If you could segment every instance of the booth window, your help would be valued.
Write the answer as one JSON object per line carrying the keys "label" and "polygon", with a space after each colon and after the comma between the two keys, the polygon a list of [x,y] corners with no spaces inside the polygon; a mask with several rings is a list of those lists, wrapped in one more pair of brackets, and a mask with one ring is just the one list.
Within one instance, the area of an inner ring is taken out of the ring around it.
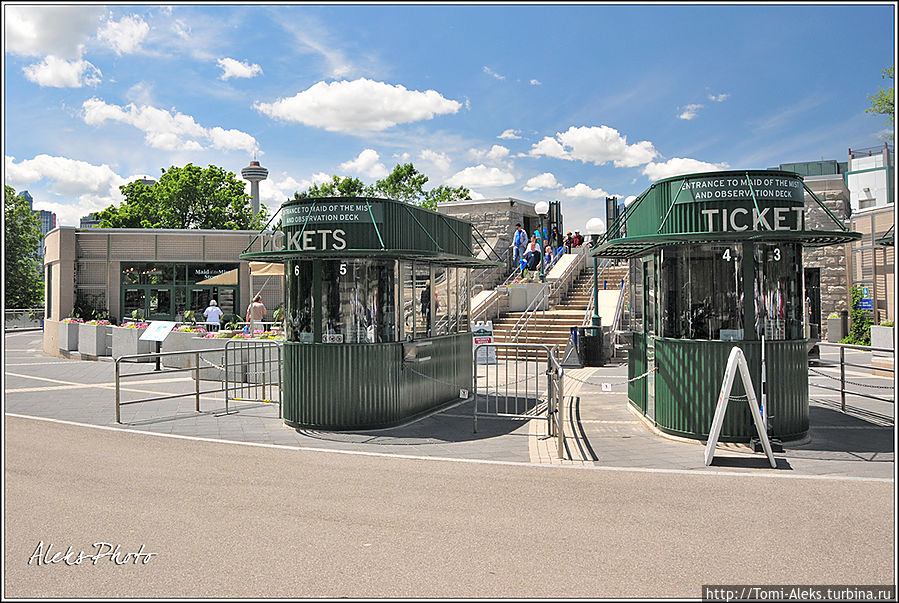
{"label": "booth window", "polygon": [[394,306],[395,261],[357,259],[353,260],[322,260],[322,343],[381,343],[396,341],[396,320]]}
{"label": "booth window", "polygon": [[285,319],[287,330],[287,340],[302,343],[313,343],[312,294],[312,261],[287,261],[286,265],[285,278],[286,296]]}
{"label": "booth window", "polygon": [[661,330],[664,337],[701,340],[743,340],[744,295],[741,245],[702,245],[665,247],[661,252],[660,289]]}
{"label": "booth window", "polygon": [[754,287],[756,303],[755,329],[757,337],[761,338],[763,332],[766,340],[795,340],[804,338],[802,253],[800,244],[765,244],[756,246]]}

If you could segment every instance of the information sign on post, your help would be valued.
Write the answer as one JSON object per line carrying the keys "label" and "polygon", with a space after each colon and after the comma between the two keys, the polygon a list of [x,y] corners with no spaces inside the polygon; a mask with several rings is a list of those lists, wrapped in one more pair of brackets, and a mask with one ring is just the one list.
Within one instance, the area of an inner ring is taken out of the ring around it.
{"label": "information sign on post", "polygon": [[873,310],[873,302],[872,298],[861,298],[859,304],[859,309],[866,310]]}
{"label": "information sign on post", "polygon": [[[481,345],[483,344],[495,344],[492,320],[484,322],[480,321],[472,325],[473,345],[477,355],[477,364],[497,364],[495,347],[493,345]],[[479,344],[483,347],[478,348]]]}
{"label": "information sign on post", "polygon": [[177,324],[176,322],[166,321],[152,321],[144,332],[140,335],[139,340],[148,341],[153,341],[162,342]]}

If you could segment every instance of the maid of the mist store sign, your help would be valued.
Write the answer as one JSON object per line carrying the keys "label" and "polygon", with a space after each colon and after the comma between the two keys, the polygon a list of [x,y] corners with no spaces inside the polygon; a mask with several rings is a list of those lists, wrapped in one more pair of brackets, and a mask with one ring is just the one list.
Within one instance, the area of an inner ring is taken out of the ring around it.
{"label": "maid of the mist store sign", "polygon": [[383,223],[383,206],[379,203],[371,203],[346,201],[342,202],[312,203],[288,206],[282,209],[282,227],[300,227],[294,232],[283,233],[284,246],[287,250],[312,251],[341,250],[347,248],[346,229],[333,227],[337,224],[361,224],[374,222]]}
{"label": "maid of the mist store sign", "polygon": [[749,177],[723,174],[719,176],[711,175],[676,183],[681,189],[674,192],[682,199],[691,197],[698,207],[700,229],[705,232],[776,231],[805,230],[803,183],[798,179],[775,175],[767,176],[754,174]]}

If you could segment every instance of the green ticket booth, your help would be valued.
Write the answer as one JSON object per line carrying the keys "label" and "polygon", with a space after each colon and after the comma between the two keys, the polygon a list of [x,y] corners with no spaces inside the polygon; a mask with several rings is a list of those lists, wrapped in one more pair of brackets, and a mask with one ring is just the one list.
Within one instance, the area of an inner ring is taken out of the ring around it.
{"label": "green ticket booth", "polygon": [[[787,441],[804,437],[809,429],[808,346],[804,328],[807,315],[802,256],[803,248],[847,243],[862,237],[841,223],[795,173],[769,170],[698,173],[659,180],[632,202],[620,216],[609,216],[610,227],[592,253],[596,256],[628,260],[631,297],[628,304],[633,341],[628,357],[629,403],[660,430],[673,435],[704,440],[708,437],[730,350],[738,345],[747,358],[756,395],[762,400],[763,374],[770,435]],[[756,434],[740,379],[736,380],[722,430],[721,441],[746,441]],[[832,222],[832,230],[806,230],[806,212],[824,212]]]}
{"label": "green ticket booth", "polygon": [[285,422],[294,427],[333,430],[375,429],[401,424],[467,397],[472,387],[472,337],[470,331],[471,268],[497,266],[497,262],[477,258],[472,246],[472,224],[409,204],[387,199],[341,197],[294,200],[281,205],[281,227],[261,250],[241,254],[241,259],[284,263],[286,341],[284,345],[283,410]]}

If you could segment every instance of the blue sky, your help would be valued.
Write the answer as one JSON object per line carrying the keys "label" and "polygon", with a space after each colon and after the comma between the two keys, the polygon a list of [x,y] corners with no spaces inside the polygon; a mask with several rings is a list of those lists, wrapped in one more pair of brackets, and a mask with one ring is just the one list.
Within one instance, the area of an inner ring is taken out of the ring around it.
{"label": "blue sky", "polygon": [[122,200],[117,187],[141,175],[159,176],[161,167],[216,164],[238,174],[255,155],[270,175],[261,185],[262,201],[273,210],[294,193],[337,173],[372,182],[406,161],[430,177],[426,189],[441,184],[468,186],[475,198],[511,196],[533,202],[560,200],[567,229],[582,228],[589,217],[604,217],[604,197],[638,195],[658,179],[682,173],[723,169],[763,169],[784,163],[828,159],[847,161],[847,149],[882,145],[886,118],[868,113],[868,95],[890,84],[880,72],[894,62],[896,13],[893,3],[832,5],[378,5],[50,5],[4,3],[4,183],[32,194],[35,208],[55,211],[61,225],[77,225],[79,217]]}

